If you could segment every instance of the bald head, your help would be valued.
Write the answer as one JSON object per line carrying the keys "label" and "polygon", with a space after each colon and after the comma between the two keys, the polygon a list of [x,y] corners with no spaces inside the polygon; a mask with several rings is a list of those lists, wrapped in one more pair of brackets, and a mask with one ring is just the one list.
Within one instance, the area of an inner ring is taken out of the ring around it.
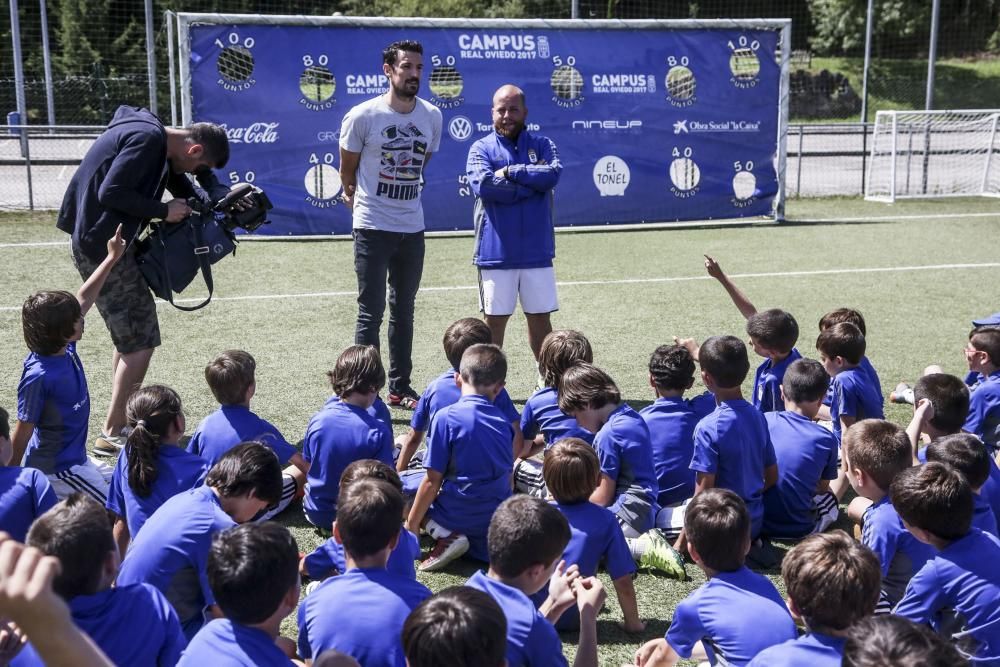
{"label": "bald head", "polygon": [[520,88],[511,84],[506,84],[497,90],[493,98],[492,115],[494,127],[498,134],[510,140],[515,140],[524,128],[527,112],[524,93]]}

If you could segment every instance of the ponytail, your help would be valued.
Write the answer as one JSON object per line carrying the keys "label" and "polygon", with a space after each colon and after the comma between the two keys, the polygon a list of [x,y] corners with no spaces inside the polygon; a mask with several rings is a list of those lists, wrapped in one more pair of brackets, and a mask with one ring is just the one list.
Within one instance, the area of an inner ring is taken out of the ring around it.
{"label": "ponytail", "polygon": [[127,458],[128,483],[131,489],[140,497],[148,497],[158,476],[158,461],[162,440],[168,432],[170,426],[181,413],[180,397],[171,389],[162,385],[150,385],[141,388],[130,397],[126,410],[126,417],[130,430],[128,434],[124,454]]}

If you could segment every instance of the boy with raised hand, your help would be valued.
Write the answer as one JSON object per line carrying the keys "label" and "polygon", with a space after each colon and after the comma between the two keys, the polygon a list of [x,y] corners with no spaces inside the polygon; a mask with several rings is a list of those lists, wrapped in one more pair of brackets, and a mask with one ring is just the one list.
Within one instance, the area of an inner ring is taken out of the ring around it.
{"label": "boy with raised hand", "polygon": [[[702,379],[706,387],[716,398],[718,404],[714,411],[697,424],[694,435],[694,453],[689,467],[696,473],[695,497],[705,490],[718,487],[732,490],[744,501],[750,517],[751,540],[756,541],[761,530],[764,514],[763,493],[777,482],[779,473],[774,449],[763,413],[743,399],[741,385],[750,369],[746,347],[741,340],[733,336],[715,336],[704,341],[698,351]],[[658,521],[678,529],[684,510],[683,506],[669,517],[661,516]],[[675,547],[679,552],[685,550],[685,533],[681,528]]]}
{"label": "boy with raised hand", "polygon": [[829,490],[830,481],[838,477],[838,443],[832,433],[814,421],[829,385],[829,376],[818,361],[800,358],[788,367],[780,388],[785,410],[764,415],[779,469],[778,482],[765,491],[763,496],[764,510],[762,533],[770,537],[799,538],[814,532],[822,532],[839,518],[838,500]]}
{"label": "boy with raised hand", "polygon": [[751,399],[752,404],[765,413],[784,409],[780,391],[785,371],[790,364],[802,356],[795,347],[798,338],[799,330],[796,320],[790,313],[779,309],[771,309],[760,312],[728,277],[714,258],[705,254],[705,267],[709,275],[720,282],[741,314],[746,318],[746,330],[755,353],[766,359],[756,370]]}
{"label": "boy with raised hand", "polygon": [[355,460],[374,459],[393,465],[392,429],[368,412],[385,382],[385,373],[378,350],[369,345],[351,345],[340,354],[333,369],[328,374],[334,393],[341,398],[337,403],[329,403],[311,418],[306,430],[303,446],[303,455],[309,466],[303,506],[306,518],[324,536],[330,536],[331,526],[337,515],[337,499],[340,489],[339,482],[345,468]]}
{"label": "boy with raised hand", "polygon": [[994,454],[1000,446],[1000,326],[982,326],[972,330],[965,352],[970,374],[979,374],[970,388],[970,405],[969,414],[964,426],[965,430],[976,435],[982,439]]}
{"label": "boy with raised hand", "polygon": [[298,611],[299,653],[309,663],[323,651],[335,649],[351,656],[366,667],[402,667],[405,663],[400,634],[406,619],[413,609],[431,594],[425,586],[407,577],[389,572],[386,567],[389,556],[399,540],[404,499],[399,490],[383,479],[362,479],[343,489],[338,500],[338,514],[333,536],[344,545],[347,561],[347,573],[323,581],[301,604]]}
{"label": "boy with raised hand", "polygon": [[969,484],[973,494],[973,504],[972,527],[997,537],[998,533],[997,519],[987,499],[982,496],[981,489],[989,478],[991,467],[994,465],[982,442],[972,434],[961,433],[940,438],[932,442],[925,450],[927,462],[938,462],[948,465],[963,475]]}
{"label": "boy with raised hand", "polygon": [[14,540],[23,541],[32,522],[56,504],[57,499],[45,475],[33,468],[23,468],[17,465],[11,466],[12,447],[10,437],[9,416],[6,410],[0,407],[0,531],[4,531]]}
{"label": "boy with raised hand", "polygon": [[971,526],[973,507],[972,490],[962,474],[944,464],[929,461],[926,465],[902,471],[892,482],[890,493],[892,500],[908,530],[914,537],[935,550],[935,554],[911,579],[894,613],[920,623],[931,625],[938,633],[954,641],[964,654],[972,656],[976,664],[1000,664],[1000,580],[996,568],[1000,555],[1000,540]]}
{"label": "boy with raised hand", "polygon": [[[571,605],[577,605],[580,617],[580,630],[574,667],[597,666],[597,643],[596,616],[605,599],[605,590],[597,577],[581,577],[576,566],[567,567],[561,556],[570,538],[570,528],[564,516],[553,506],[539,499],[517,494],[501,504],[493,516],[489,528],[489,549],[490,565],[487,573],[476,572],[465,585],[490,594],[502,608],[507,619],[507,667],[539,665],[567,665],[561,642],[553,624]],[[544,586],[549,582],[549,594],[545,602],[537,610],[530,598]]]}
{"label": "boy with raised hand", "polygon": [[204,418],[195,430],[187,446],[187,451],[200,456],[212,466],[231,448],[243,442],[260,442],[273,450],[282,466],[287,466],[283,472],[281,500],[258,519],[265,520],[279,514],[297,497],[301,497],[309,467],[308,463],[292,444],[288,443],[277,428],[249,409],[257,387],[255,377],[256,362],[252,355],[242,350],[228,350],[221,353],[205,367],[205,378],[213,395],[220,405],[218,410]]}
{"label": "boy with raised hand", "polygon": [[294,611],[299,599],[300,583],[297,571],[298,549],[295,539],[286,528],[273,522],[243,524],[217,533],[212,539],[207,565],[207,577],[216,602],[224,617],[210,621],[194,636],[178,663],[179,667],[200,667],[208,665],[225,665],[233,667],[289,666],[293,664],[276,642],[279,637],[282,620]]}
{"label": "boy with raised hand", "polygon": [[[27,545],[58,559],[61,567],[52,587],[68,604],[75,624],[93,640],[116,665],[175,665],[186,642],[176,613],[162,593],[152,586],[142,583],[112,587],[119,565],[118,551],[104,507],[88,496],[78,493],[70,496],[38,519],[29,531]],[[23,667],[45,664],[30,644],[13,663]]]}
{"label": "boy with raised hand", "polygon": [[966,656],[926,626],[895,615],[877,615],[862,620],[850,629],[844,649],[842,666],[847,667],[964,667],[970,664]]}
{"label": "boy with raised hand", "polygon": [[230,449],[209,471],[204,486],[173,496],[157,509],[133,539],[116,581],[118,586],[140,583],[151,584],[165,594],[179,616],[186,637],[190,639],[204,625],[206,608],[216,618],[219,614],[207,577],[207,562],[212,536],[217,532],[251,520],[262,510],[277,502],[281,493],[281,468],[272,449],[260,443],[249,442]]}
{"label": "boy with raised hand", "polygon": [[[493,343],[489,327],[484,321],[474,318],[463,318],[451,324],[445,331],[442,343],[450,368],[429,384],[416,404],[409,431],[395,439],[400,449],[395,468],[401,473],[411,466],[411,461],[438,411],[459,401],[461,393],[458,383],[461,360],[466,350],[473,345]],[[506,389],[501,388],[493,402],[512,425],[514,434],[513,438],[514,452],[519,455],[523,446],[520,424],[520,416]],[[404,477],[404,485],[409,491],[409,485]]]}
{"label": "boy with raised hand", "polygon": [[874,553],[841,531],[811,535],[790,550],[782,562],[782,575],[787,590],[788,606],[795,620],[805,625],[808,634],[765,649],[751,661],[749,667],[840,667],[848,629],[858,621],[873,614],[880,592],[880,566]]}
{"label": "boy with raised hand", "polygon": [[[87,446],[90,400],[88,385],[76,347],[84,332],[84,318],[95,302],[115,264],[126,250],[120,224],[114,236],[107,243],[107,256],[74,295],[64,291],[43,291],[30,296],[24,303],[21,311],[24,339],[29,350],[18,387],[17,421],[13,430],[11,459],[15,464],[38,469],[47,476],[56,496],[61,499],[78,490],[86,492],[101,504],[105,503],[112,468],[87,456]],[[95,448],[95,454],[114,455],[118,450],[101,452]]]}
{"label": "boy with raised hand", "polygon": [[507,622],[502,609],[489,594],[464,586],[455,586],[443,590],[424,601],[411,612],[403,626],[402,639],[408,667],[438,667],[445,664],[454,667],[506,667]]}
{"label": "boy with raised hand", "polygon": [[492,513],[512,492],[511,478],[514,458],[512,424],[494,402],[504,386],[507,370],[506,358],[500,348],[491,344],[477,344],[468,348],[462,356],[459,379],[461,397],[458,402],[439,410],[432,421],[424,463],[426,474],[415,496],[405,527],[416,535],[423,529],[436,540],[435,546],[418,568],[422,571],[439,570],[468,551],[479,560],[487,559],[486,539]]}
{"label": "boy with raised hand", "polygon": [[706,583],[678,604],[666,636],[646,643],[636,652],[634,664],[643,667],[672,667],[682,658],[736,666],[745,665],[764,649],[796,638],[797,634],[794,622],[779,593],[767,578],[748,569],[743,562],[750,548],[750,518],[745,504],[736,493],[716,487],[697,494],[686,507],[684,531],[687,536],[689,554],[708,579]]}
{"label": "boy with raised hand", "polygon": [[888,494],[890,486],[897,475],[911,467],[911,449],[906,434],[899,426],[883,420],[862,420],[846,431],[842,447],[842,454],[849,482],[859,497],[854,500],[848,510],[852,518],[862,522],[862,543],[872,549],[880,561],[882,580],[882,590],[876,613],[888,613],[901,597],[910,579],[932,555],[931,548],[920,542],[907,531]]}

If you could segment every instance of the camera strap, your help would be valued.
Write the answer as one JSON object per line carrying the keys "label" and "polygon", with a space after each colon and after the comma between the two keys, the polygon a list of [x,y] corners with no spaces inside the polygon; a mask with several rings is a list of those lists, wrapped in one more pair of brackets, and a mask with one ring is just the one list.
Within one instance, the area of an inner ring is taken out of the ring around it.
{"label": "camera strap", "polygon": [[[208,296],[199,304],[192,306],[183,306],[174,302],[174,291],[167,259],[169,255],[164,248],[163,259],[165,271],[163,273],[167,289],[167,299],[172,306],[182,311],[190,312],[203,308],[210,303],[214,290],[214,284],[211,267],[209,246],[205,244],[203,234],[204,224],[200,216],[195,216],[184,224],[190,225],[195,243],[194,253],[198,260],[202,275],[208,291]],[[157,234],[155,240],[165,246],[165,235]]]}

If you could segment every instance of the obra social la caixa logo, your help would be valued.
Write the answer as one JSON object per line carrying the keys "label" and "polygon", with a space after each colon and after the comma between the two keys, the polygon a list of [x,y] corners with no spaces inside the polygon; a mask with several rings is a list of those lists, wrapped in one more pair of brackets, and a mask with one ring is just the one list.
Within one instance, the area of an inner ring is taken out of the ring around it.
{"label": "obra social la caixa logo", "polygon": [[228,139],[230,143],[258,144],[269,144],[274,143],[278,140],[279,136],[278,132],[279,122],[255,122],[243,127],[230,127],[225,123],[219,124],[225,131]]}

